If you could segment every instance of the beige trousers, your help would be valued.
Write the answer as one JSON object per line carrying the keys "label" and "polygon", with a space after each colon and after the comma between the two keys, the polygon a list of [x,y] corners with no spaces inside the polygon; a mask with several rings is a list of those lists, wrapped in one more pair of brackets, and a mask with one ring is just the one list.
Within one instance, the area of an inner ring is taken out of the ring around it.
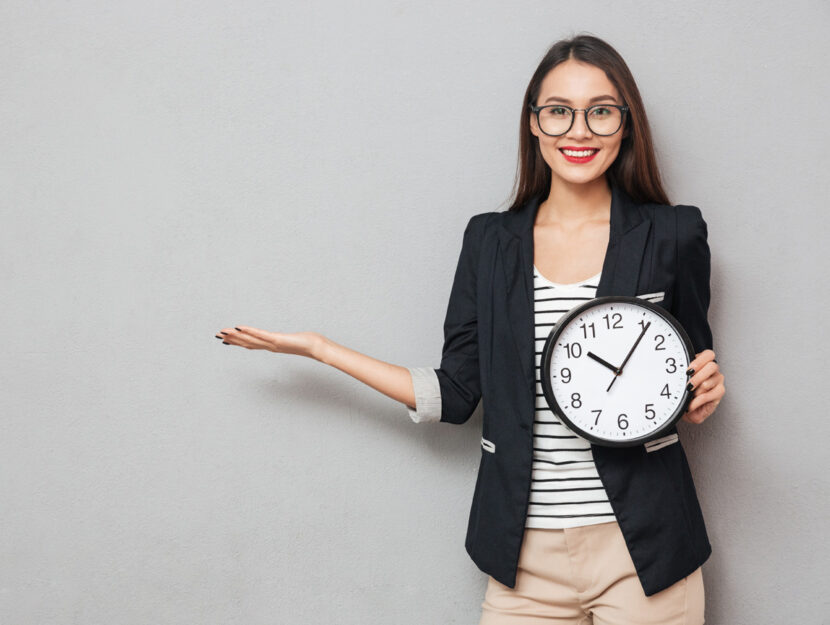
{"label": "beige trousers", "polygon": [[704,621],[704,591],[702,573],[700,568],[671,586],[651,596],[645,595],[618,524],[613,522],[562,529],[546,529],[526,528],[518,564],[516,588],[509,588],[489,576],[479,625],[701,625]]}

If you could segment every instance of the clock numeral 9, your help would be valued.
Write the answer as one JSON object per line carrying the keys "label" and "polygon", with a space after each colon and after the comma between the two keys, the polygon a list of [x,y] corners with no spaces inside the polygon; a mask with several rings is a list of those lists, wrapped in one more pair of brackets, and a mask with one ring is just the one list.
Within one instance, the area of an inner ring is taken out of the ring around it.
{"label": "clock numeral 9", "polygon": [[574,343],[566,343],[564,346],[568,354],[568,358],[579,358],[582,352],[580,343],[576,342]]}
{"label": "clock numeral 9", "polygon": [[655,351],[663,350],[667,349],[666,348],[662,346],[665,341],[664,335],[658,334],[654,336],[655,341],[657,341],[657,345],[655,345]]}
{"label": "clock numeral 9", "polygon": [[571,406],[576,409],[580,408],[582,404],[580,394],[578,393],[573,393],[571,396]]}
{"label": "clock numeral 9", "polygon": [[588,328],[592,329],[591,330],[591,337],[596,338],[595,325],[593,322],[587,325],[583,323],[579,326],[583,331],[583,338],[588,339]]}
{"label": "clock numeral 9", "polygon": [[606,320],[607,329],[623,329],[623,326],[621,325],[622,315],[619,313],[614,313],[610,316],[614,319],[614,323],[612,326],[608,314],[604,315],[602,318]]}
{"label": "clock numeral 9", "polygon": [[666,369],[667,373],[675,373],[677,370],[676,362],[674,358],[670,357],[669,356],[666,360],[666,364],[672,363],[670,365],[670,369],[668,368]]}
{"label": "clock numeral 9", "polygon": [[[655,418],[656,414],[652,407],[654,405],[649,403],[650,404],[645,404],[645,418],[651,420]],[[650,415],[648,414],[651,413]]]}
{"label": "clock numeral 9", "polygon": [[562,378],[563,383],[569,383],[571,380],[571,373],[569,368],[565,367],[560,370],[560,375]]}
{"label": "clock numeral 9", "polygon": [[624,430],[628,428],[629,424],[627,420],[627,415],[623,413],[619,415],[618,420],[618,427],[622,430]]}

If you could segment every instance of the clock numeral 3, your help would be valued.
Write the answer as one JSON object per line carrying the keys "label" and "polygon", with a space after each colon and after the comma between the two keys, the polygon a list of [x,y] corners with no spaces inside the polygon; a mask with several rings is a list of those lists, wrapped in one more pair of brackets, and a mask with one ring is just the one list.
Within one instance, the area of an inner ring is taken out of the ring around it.
{"label": "clock numeral 3", "polygon": [[667,373],[675,373],[677,370],[676,362],[674,358],[670,357],[669,356],[666,360],[666,364],[672,363],[670,365],[670,369],[666,369]]}

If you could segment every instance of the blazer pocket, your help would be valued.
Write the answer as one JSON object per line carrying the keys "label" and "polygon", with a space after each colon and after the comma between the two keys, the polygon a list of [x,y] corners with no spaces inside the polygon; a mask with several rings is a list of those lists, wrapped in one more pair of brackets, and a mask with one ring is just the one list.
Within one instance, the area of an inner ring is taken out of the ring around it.
{"label": "blazer pocket", "polygon": [[678,442],[679,438],[677,432],[669,435],[646,442],[644,445],[646,452],[652,452],[667,446]]}
{"label": "blazer pocket", "polygon": [[486,451],[491,453],[495,453],[495,444],[482,436],[481,441],[482,448]]}
{"label": "blazer pocket", "polygon": [[635,295],[636,297],[644,299],[653,303],[659,302],[663,300],[665,296],[665,291],[658,291],[660,292],[655,292]]}

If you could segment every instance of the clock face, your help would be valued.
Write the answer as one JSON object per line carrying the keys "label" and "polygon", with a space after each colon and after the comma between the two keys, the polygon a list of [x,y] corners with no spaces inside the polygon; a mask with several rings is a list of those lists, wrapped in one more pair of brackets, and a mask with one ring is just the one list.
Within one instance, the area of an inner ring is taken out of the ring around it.
{"label": "clock face", "polygon": [[691,341],[679,322],[663,308],[640,298],[624,296],[603,296],[569,310],[554,327],[545,344],[542,359],[542,386],[549,406],[576,433],[597,444],[612,446],[628,446],[640,444],[670,429],[682,415],[691,398],[686,371],[693,357]]}

